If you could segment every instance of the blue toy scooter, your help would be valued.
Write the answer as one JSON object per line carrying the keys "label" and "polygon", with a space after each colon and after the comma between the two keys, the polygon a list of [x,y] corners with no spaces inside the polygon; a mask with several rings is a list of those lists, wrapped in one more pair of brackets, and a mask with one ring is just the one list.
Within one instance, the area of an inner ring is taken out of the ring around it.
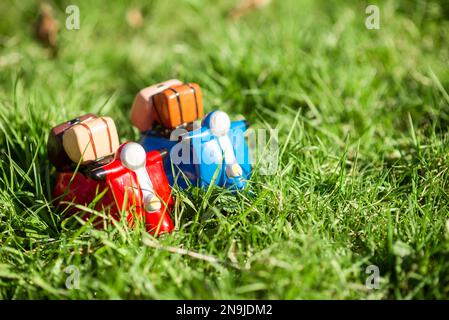
{"label": "blue toy scooter", "polygon": [[245,120],[235,121],[231,123],[229,116],[223,111],[215,111],[206,115],[201,128],[188,133],[185,139],[190,140],[193,152],[194,163],[197,163],[197,167],[199,183],[201,187],[206,187],[213,183],[219,186],[242,189],[247,185],[247,181],[251,173],[251,167],[248,147],[245,141],[244,134],[247,128],[247,124]]}
{"label": "blue toy scooter", "polygon": [[249,151],[244,135],[248,125],[245,120],[231,122],[229,117],[224,111],[213,111],[206,115],[200,128],[173,134],[169,137],[159,135],[157,131],[149,131],[144,134],[140,142],[146,151],[161,149],[166,149],[170,151],[164,168],[171,185],[177,183],[179,187],[185,188],[190,184],[202,187],[206,187],[213,184],[234,189],[244,189],[251,174],[251,169]]}

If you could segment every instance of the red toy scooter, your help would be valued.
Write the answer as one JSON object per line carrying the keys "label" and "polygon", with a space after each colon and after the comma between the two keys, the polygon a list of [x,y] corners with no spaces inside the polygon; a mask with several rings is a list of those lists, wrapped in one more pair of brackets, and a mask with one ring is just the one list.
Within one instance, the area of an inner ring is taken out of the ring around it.
{"label": "red toy scooter", "polygon": [[[147,231],[154,235],[173,231],[174,225],[169,215],[173,204],[173,200],[169,184],[163,168],[163,158],[166,152],[154,151],[146,153],[141,145],[133,142],[127,142],[120,146],[111,162],[103,165],[83,168],[82,172],[59,172],[53,194],[61,206],[68,206],[64,202],[71,202],[84,205],[90,204],[97,195],[108,189],[95,207],[96,210],[108,210],[112,218],[119,220],[122,212],[126,213],[126,218],[130,225],[135,225],[134,217],[144,220]],[[68,213],[74,213],[74,208],[68,208]]]}

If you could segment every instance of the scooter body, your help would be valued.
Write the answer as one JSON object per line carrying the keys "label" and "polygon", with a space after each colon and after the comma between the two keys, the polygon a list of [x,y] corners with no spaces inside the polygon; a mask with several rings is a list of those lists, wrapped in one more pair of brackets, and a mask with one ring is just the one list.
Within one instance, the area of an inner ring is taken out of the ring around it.
{"label": "scooter body", "polygon": [[[212,184],[223,187],[228,187],[236,189],[244,189],[251,174],[251,167],[249,151],[244,135],[248,125],[245,120],[230,122],[226,114],[220,111],[215,111],[206,116],[201,127],[184,133],[179,136],[170,137],[158,135],[157,131],[148,131],[144,133],[140,141],[146,151],[162,149],[167,149],[169,154],[165,161],[164,167],[169,181],[172,186],[175,184],[184,189],[190,183],[196,186],[205,188]],[[225,133],[221,135],[214,134],[209,120],[214,113],[219,113],[226,116],[229,123]],[[229,174],[230,163],[239,165],[238,174]],[[226,156],[231,150],[234,155],[230,157]]]}
{"label": "scooter body", "polygon": [[[172,192],[163,168],[163,153],[155,151],[145,153],[142,148],[143,158],[140,152],[138,157],[133,155],[134,150],[127,152],[126,148],[127,144],[140,146],[135,143],[125,143],[118,150],[114,159],[105,165],[93,168],[88,168],[80,172],[62,172],[58,174],[53,194],[54,198],[58,199],[59,205],[67,206],[67,202],[84,205],[88,205],[100,194],[104,192],[104,194],[95,206],[95,210],[104,210],[110,214],[112,218],[119,220],[123,213],[130,225],[135,225],[135,218],[144,221],[147,231],[155,235],[173,231],[174,226],[169,214],[173,205]],[[131,157],[131,162],[137,159],[143,163],[143,167],[135,168],[130,168],[124,153]],[[72,214],[78,210],[69,206],[67,213]],[[89,218],[89,214],[85,218]]]}

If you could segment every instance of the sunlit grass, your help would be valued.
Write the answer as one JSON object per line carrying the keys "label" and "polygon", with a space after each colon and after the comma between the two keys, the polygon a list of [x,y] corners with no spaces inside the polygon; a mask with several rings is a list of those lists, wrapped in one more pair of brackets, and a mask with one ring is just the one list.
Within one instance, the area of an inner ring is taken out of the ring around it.
{"label": "sunlit grass", "polygon": [[[449,83],[449,11],[444,1],[378,1],[381,12],[381,30],[367,30],[364,23],[366,2],[351,1],[278,0],[235,21],[226,16],[235,3],[231,0],[211,2],[198,0],[180,1],[176,6],[166,1],[80,2],[81,28],[75,31],[65,30],[65,7],[78,1],[54,1],[53,8],[60,25],[57,57],[53,58],[31,35],[38,6],[32,1],[14,1],[0,3],[0,208],[0,297],[6,299],[35,298],[225,298],[338,299],[447,298],[449,291],[448,165]],[[62,218],[54,209],[50,193],[55,170],[47,161],[45,145],[49,128],[63,121],[90,112],[111,116],[115,119],[122,142],[140,138],[128,119],[132,99],[140,88],[171,78],[200,83],[204,92],[205,110],[223,109],[235,117],[242,113],[255,128],[278,128],[281,154],[276,175],[264,176],[256,171],[251,183],[252,193],[232,194],[216,187],[208,193],[195,190],[190,194],[177,190],[174,217],[176,232],[154,240],[140,228],[133,230],[121,221],[103,231]],[[378,265],[382,281],[376,291],[365,287],[368,265]],[[145,20],[142,27],[134,30],[126,23],[126,13],[131,7],[140,9]],[[69,265],[80,269],[79,289],[66,289]]]}

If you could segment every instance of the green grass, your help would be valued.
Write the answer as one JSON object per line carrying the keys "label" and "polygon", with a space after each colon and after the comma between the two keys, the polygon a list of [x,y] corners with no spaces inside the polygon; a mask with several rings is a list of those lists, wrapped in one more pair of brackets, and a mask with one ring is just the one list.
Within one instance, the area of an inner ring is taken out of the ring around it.
{"label": "green grass", "polygon": [[[375,1],[381,9],[381,30],[365,29],[365,7],[373,1],[278,0],[235,21],[226,18],[235,1],[180,1],[177,5],[165,1],[117,2],[56,1],[52,3],[60,25],[58,57],[54,58],[31,36],[38,6],[34,1],[11,0],[0,3],[0,299],[182,298],[361,299],[449,298],[449,183],[448,179],[449,147],[449,8],[445,1]],[[242,114],[257,128],[278,128],[281,153],[277,174],[270,176],[253,175],[252,184],[253,196],[245,192],[235,196],[217,188],[209,194],[176,192],[175,233],[154,240],[141,229],[129,230],[124,223],[103,231],[68,223],[54,210],[50,195],[55,171],[47,160],[45,144],[50,127],[88,111],[114,117],[122,140],[138,140],[138,133],[129,123],[128,116],[133,97],[141,87],[174,77],[198,83],[203,87],[206,111],[219,108],[235,116]],[[66,5],[78,3],[81,13],[81,30],[71,31],[64,29]],[[143,27],[135,31],[126,24],[125,14],[130,7],[140,7],[145,18]],[[366,267],[372,264],[379,266],[381,278],[379,290],[366,289]],[[79,289],[66,289],[67,266],[76,266],[80,272]]]}

